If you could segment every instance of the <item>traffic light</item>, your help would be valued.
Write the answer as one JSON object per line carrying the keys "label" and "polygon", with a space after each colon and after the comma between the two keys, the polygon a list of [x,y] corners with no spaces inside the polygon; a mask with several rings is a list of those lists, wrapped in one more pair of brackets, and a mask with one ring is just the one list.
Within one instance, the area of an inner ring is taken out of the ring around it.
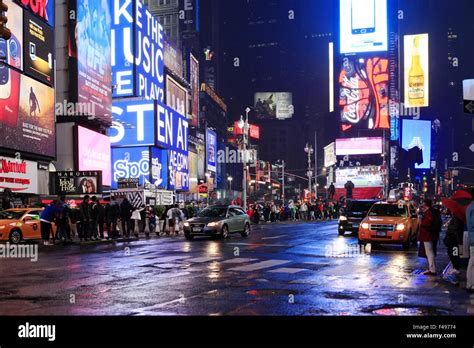
{"label": "traffic light", "polygon": [[0,0],[0,38],[7,40],[9,40],[11,36],[11,32],[7,27],[6,29],[5,25],[8,21],[7,15],[6,12],[8,11],[8,7],[4,2],[3,4],[3,0]]}
{"label": "traffic light", "polygon": [[427,193],[426,192],[428,191],[428,186],[427,177],[423,177],[423,192]]}

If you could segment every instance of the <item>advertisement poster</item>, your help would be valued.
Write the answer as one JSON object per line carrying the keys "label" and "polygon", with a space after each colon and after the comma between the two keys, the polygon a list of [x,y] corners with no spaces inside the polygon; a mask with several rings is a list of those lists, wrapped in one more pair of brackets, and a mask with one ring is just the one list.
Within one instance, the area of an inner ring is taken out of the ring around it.
{"label": "advertisement poster", "polygon": [[[3,1],[8,7],[8,21],[5,26],[11,31],[11,38],[7,40],[0,38],[0,57],[7,57],[6,62],[7,64],[20,70],[23,70],[23,56],[22,58],[23,50],[23,11],[21,7],[15,4],[10,0],[5,0]],[[5,66],[0,66],[0,87],[2,87],[2,79],[4,82],[5,76]],[[0,98],[2,93],[0,92]]]}
{"label": "advertisement poster", "polygon": [[24,72],[29,75],[47,84],[52,85],[54,84],[54,70],[53,66],[54,60],[54,29],[45,24],[34,16],[25,12],[24,21]]}
{"label": "advertisement poster", "polygon": [[124,179],[137,178],[140,186],[144,186],[145,180],[149,180],[150,176],[150,152],[149,147],[136,147],[132,148],[112,148],[112,188],[117,188],[118,179]]}
{"label": "advertisement poster", "polygon": [[179,77],[183,77],[183,56],[182,52],[169,38],[165,33],[164,38],[164,63],[166,67]]}
{"label": "advertisement poster", "polygon": [[111,165],[110,160],[111,156],[110,139],[108,136],[95,132],[83,127],[78,126],[76,132],[77,149],[75,152],[77,156],[77,169],[81,171],[89,171],[93,170],[102,172],[102,185],[107,186],[111,186]]}
{"label": "advertisement poster", "polygon": [[284,92],[263,92],[255,94],[255,112],[258,119],[284,119],[293,118],[294,110],[292,98],[292,93]]}
{"label": "advertisement poster", "polygon": [[51,181],[54,185],[54,194],[58,195],[75,194],[86,194],[90,195],[102,193],[102,173],[99,171],[59,171],[50,173]]}
{"label": "advertisement poster", "polygon": [[110,0],[112,5],[112,85],[114,86],[113,97],[119,97],[134,96],[164,102],[164,67],[165,63],[164,50],[164,29],[157,19],[152,15],[142,2],[138,0],[132,0],[125,2],[118,0]]}
{"label": "advertisement poster", "polygon": [[404,85],[405,107],[425,107],[429,106],[429,34],[420,34],[418,35],[408,35],[404,36]]}
{"label": "advertisement poster", "polygon": [[190,67],[189,69],[190,73],[189,79],[191,86],[191,107],[192,109],[190,113],[192,115],[191,126],[199,126],[199,85],[200,87],[199,80],[199,61],[190,53],[190,63],[189,61]]}
{"label": "advertisement poster", "polygon": [[208,129],[207,130],[206,142],[207,150],[207,170],[210,172],[216,173],[216,163],[217,143],[216,134],[215,132]]}
{"label": "advertisement poster", "polygon": [[387,51],[388,47],[387,0],[340,0],[340,54],[353,53]]}
{"label": "advertisement poster", "polygon": [[189,159],[188,154],[178,150],[168,150],[169,162],[169,190],[189,191],[190,180],[189,179]]}
{"label": "advertisement poster", "polygon": [[181,115],[186,115],[187,90],[179,85],[174,79],[167,75],[166,78],[166,104]]}
{"label": "advertisement poster", "polygon": [[474,114],[474,79],[466,79],[468,80],[463,80],[463,91],[464,111],[465,113]]}
{"label": "advertisement poster", "polygon": [[155,102],[146,100],[142,101],[118,101],[114,100],[112,110],[112,125],[108,132],[112,146],[143,146],[147,145],[151,146],[155,145]]}
{"label": "advertisement poster", "polygon": [[[9,96],[5,99],[0,99],[0,117],[3,127],[0,128],[0,147],[22,151],[47,157],[55,157],[56,153],[55,125],[54,106],[54,90],[51,88],[26,76],[10,70]],[[2,91],[8,92],[8,89],[2,89]]]}
{"label": "advertisement poster", "polygon": [[[21,74],[17,71],[12,69],[5,65],[0,64],[0,123],[4,127],[0,128],[0,133],[4,130],[11,128],[16,128],[18,124],[18,111],[19,107],[20,85]],[[7,140],[0,136],[0,144],[5,143],[1,140]],[[9,134],[5,134],[6,137]]]}
{"label": "advertisement poster", "polygon": [[[14,0],[18,3],[24,6],[27,10],[36,15],[46,22],[46,23],[52,27],[54,27],[55,23],[55,0]],[[9,6],[10,9],[10,5]]]}
{"label": "advertisement poster", "polygon": [[197,158],[197,171],[198,179],[201,180],[205,180],[206,164],[206,149],[204,144],[196,144]]}
{"label": "advertisement poster", "polygon": [[352,181],[356,188],[377,187],[383,187],[383,178],[381,174],[381,168],[378,166],[362,166],[364,167],[344,168],[336,168],[336,177],[335,188],[344,188],[344,186],[348,181]]}
{"label": "advertisement poster", "polygon": [[151,166],[151,184],[155,185],[155,187],[162,189],[167,189],[168,185],[168,151],[160,148],[152,147]]}
{"label": "advertisement poster", "polygon": [[77,102],[94,106],[95,114],[90,116],[100,118],[110,123],[112,102],[111,59],[111,20],[110,9],[108,0],[77,0],[77,21],[75,31],[78,64],[77,89]]}
{"label": "advertisement poster", "polygon": [[0,157],[0,189],[9,189],[13,192],[18,193],[38,193],[38,166],[36,162],[21,160],[17,160],[13,158],[4,157]]}
{"label": "advertisement poster", "polygon": [[420,157],[421,154],[422,163],[415,164],[415,169],[431,169],[431,121],[402,119],[402,148],[407,151],[410,158]]}
{"label": "advertisement poster", "polygon": [[375,57],[367,59],[361,58],[349,58],[344,58],[339,78],[339,105],[341,109],[340,117],[343,131],[356,127],[363,129],[390,129],[389,110],[389,64],[388,59]]}
{"label": "advertisement poster", "polygon": [[335,150],[335,144],[334,142],[328,145],[329,146],[324,147],[324,167],[329,167],[335,164],[336,164],[337,160]]}

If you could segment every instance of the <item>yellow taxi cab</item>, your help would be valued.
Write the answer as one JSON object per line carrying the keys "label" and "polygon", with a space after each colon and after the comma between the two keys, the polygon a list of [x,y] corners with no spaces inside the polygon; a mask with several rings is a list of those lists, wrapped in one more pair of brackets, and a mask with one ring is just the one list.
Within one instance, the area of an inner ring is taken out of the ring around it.
{"label": "yellow taxi cab", "polygon": [[374,244],[402,244],[405,249],[408,249],[412,243],[416,243],[419,226],[418,216],[415,208],[411,202],[405,201],[390,201],[388,202],[380,202],[373,205],[369,211],[366,217],[361,223],[359,227],[359,244],[365,244],[369,243]]}
{"label": "yellow taxi cab", "polygon": [[[4,211],[0,211],[0,241],[8,241],[13,244],[17,244],[24,240],[41,239],[40,216],[42,212],[42,208],[20,208],[18,209],[9,209]],[[53,223],[53,232],[55,233],[56,228]]]}

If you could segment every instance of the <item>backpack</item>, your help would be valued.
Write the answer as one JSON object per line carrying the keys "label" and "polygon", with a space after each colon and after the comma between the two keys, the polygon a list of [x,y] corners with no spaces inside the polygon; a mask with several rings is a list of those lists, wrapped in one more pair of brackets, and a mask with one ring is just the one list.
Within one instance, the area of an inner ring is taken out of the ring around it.
{"label": "backpack", "polygon": [[440,212],[436,209],[432,209],[434,208],[430,209],[431,212],[433,217],[433,223],[430,229],[430,231],[432,234],[439,235],[443,225],[443,223]]}

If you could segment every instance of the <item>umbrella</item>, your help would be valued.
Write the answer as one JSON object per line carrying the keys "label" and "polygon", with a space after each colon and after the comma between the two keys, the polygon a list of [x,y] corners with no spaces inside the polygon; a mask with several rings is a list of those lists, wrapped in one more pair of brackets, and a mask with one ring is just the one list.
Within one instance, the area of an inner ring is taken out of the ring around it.
{"label": "umbrella", "polygon": [[473,200],[473,196],[468,192],[464,190],[459,190],[453,193],[452,198],[442,198],[442,202],[451,212],[455,216],[460,219],[466,224],[466,212],[467,208]]}

